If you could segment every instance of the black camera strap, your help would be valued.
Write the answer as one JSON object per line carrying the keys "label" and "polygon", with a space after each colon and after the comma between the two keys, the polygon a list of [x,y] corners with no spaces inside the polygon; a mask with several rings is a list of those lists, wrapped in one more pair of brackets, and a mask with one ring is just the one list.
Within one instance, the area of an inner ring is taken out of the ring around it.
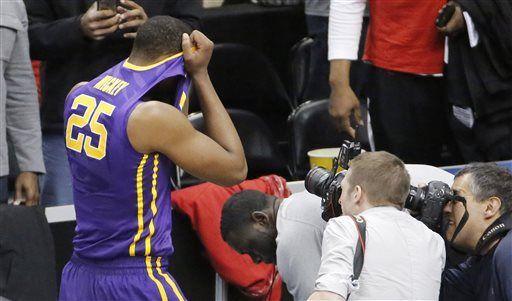
{"label": "black camera strap", "polygon": [[483,248],[487,247],[491,243],[504,237],[512,228],[512,212],[507,212],[501,216],[492,224],[488,227],[480,239],[475,249],[475,254],[480,254]]}
{"label": "black camera strap", "polygon": [[359,283],[358,280],[362,270],[364,262],[364,258],[366,246],[366,223],[365,219],[361,216],[356,215],[356,216],[350,215],[355,224],[358,234],[357,244],[354,256],[353,265],[353,274],[351,278],[352,284],[355,287],[359,287]]}
{"label": "black camera strap", "polygon": [[450,243],[453,247],[453,241],[454,243],[455,239],[459,233],[465,225],[469,217],[469,213],[468,213],[466,201],[464,197],[456,198],[454,197],[453,201],[457,201],[462,203],[464,207],[465,212],[457,226],[452,237],[450,241]]}

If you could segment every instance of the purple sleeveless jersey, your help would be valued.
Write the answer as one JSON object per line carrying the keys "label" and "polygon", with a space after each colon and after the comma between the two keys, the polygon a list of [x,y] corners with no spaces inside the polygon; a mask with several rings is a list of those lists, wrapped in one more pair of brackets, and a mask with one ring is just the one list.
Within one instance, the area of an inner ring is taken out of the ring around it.
{"label": "purple sleeveless jersey", "polygon": [[73,179],[73,190],[77,224],[75,237],[73,241],[75,254],[83,258],[98,259],[109,259],[132,256],[169,256],[173,252],[171,229],[170,178],[173,166],[169,159],[160,153],[143,154],[135,151],[129,141],[126,130],[130,114],[141,101],[141,97],[158,83],[167,78],[177,76],[178,86],[174,104],[179,110],[183,107],[190,84],[190,80],[185,71],[183,58],[180,53],[151,66],[139,67],[124,61],[116,65],[85,85],[78,88],[68,95],[65,106],[64,115],[66,126],[66,143],[68,158]]}

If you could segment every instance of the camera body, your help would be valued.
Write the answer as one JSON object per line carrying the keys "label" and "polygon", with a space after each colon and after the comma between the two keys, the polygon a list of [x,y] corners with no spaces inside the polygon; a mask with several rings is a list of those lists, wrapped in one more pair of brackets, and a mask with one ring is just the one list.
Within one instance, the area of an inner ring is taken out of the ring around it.
{"label": "camera body", "polygon": [[446,183],[439,181],[430,181],[427,186],[419,187],[411,186],[409,194],[407,197],[404,207],[414,212],[419,214],[418,219],[431,229],[437,232],[441,231],[440,230],[442,218],[442,211],[448,200],[452,199],[453,193],[450,187]]}
{"label": "camera body", "polygon": [[[322,208],[322,217],[326,222],[331,218],[343,215],[339,199],[342,192],[341,183],[345,176],[349,161],[361,153],[361,148],[359,143],[345,141],[340,150],[338,157],[334,159],[332,171],[330,171],[322,167],[316,167],[309,171],[305,180],[305,187],[307,191],[316,195],[322,198],[321,206]],[[418,215],[416,217],[432,230],[439,231],[441,224],[442,214],[443,208],[453,195],[452,191],[448,185],[440,181],[430,181],[427,186],[421,187],[417,187],[411,186],[410,191],[406,199],[405,207]],[[342,172],[336,173],[339,166],[344,167]]]}
{"label": "camera body", "polygon": [[[306,176],[305,183],[305,187],[307,191],[322,198],[322,218],[326,221],[333,217],[336,217],[342,215],[342,211],[341,206],[338,201],[342,193],[341,183],[346,174],[349,161],[361,153],[361,147],[359,142],[352,142],[345,140],[337,157],[333,161],[333,166],[331,171],[328,170],[322,167],[316,167],[310,170]],[[345,170],[337,174],[336,172],[340,166]]]}

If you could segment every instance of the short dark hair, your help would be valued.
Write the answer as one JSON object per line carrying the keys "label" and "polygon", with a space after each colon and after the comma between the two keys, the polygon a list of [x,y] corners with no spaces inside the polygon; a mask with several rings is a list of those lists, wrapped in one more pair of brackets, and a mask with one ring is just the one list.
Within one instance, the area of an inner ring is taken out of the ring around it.
{"label": "short dark hair", "polygon": [[356,185],[360,185],[362,189],[366,194],[370,203],[375,206],[384,205],[391,203],[401,208],[404,206],[406,198],[410,189],[410,177],[404,164],[399,158],[394,155],[384,151],[376,152],[365,152],[352,159],[349,165],[351,171],[348,179],[352,189]]}
{"label": "short dark hair", "polygon": [[182,51],[181,43],[183,33],[191,33],[191,27],[182,21],[178,19],[168,16],[156,16],[148,19],[144,24],[139,27],[133,46],[132,54],[142,55],[149,59],[155,59],[164,55],[172,55]]}
{"label": "short dark hair", "polygon": [[221,235],[226,242],[228,235],[236,230],[239,230],[251,222],[251,214],[256,211],[261,211],[268,207],[271,202],[276,197],[268,195],[256,190],[245,190],[234,194],[227,200],[222,209],[221,226]]}
{"label": "short dark hair", "polygon": [[483,201],[491,197],[498,197],[501,201],[500,213],[510,212],[512,209],[512,175],[511,171],[494,163],[472,163],[458,172],[454,177],[457,178],[468,174],[471,176],[470,189],[478,202]]}

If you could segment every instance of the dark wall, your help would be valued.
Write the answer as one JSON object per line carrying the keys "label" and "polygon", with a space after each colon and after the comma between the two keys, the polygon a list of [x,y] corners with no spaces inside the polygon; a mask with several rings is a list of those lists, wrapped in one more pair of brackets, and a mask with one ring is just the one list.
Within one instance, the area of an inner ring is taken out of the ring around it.
{"label": "dark wall", "polygon": [[251,46],[255,48],[270,59],[280,76],[282,81],[288,86],[289,80],[289,54],[292,46],[297,42],[307,35],[304,11],[303,5],[275,7],[266,7],[253,4],[234,4],[217,8],[205,9],[202,14],[202,31],[211,39],[216,43],[238,43]]}

